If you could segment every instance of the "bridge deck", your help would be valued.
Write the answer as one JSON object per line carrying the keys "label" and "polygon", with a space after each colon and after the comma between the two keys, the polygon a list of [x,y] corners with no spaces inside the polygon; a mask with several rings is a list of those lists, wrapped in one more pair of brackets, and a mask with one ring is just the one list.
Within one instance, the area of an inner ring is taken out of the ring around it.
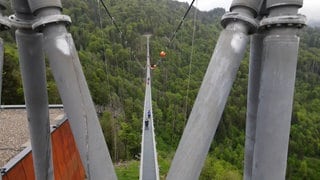
{"label": "bridge deck", "polygon": [[[147,36],[147,64],[146,87],[145,93],[144,110],[143,122],[142,145],[142,153],[140,168],[140,180],[158,180],[159,178],[159,173],[157,159],[155,140],[154,132],[153,119],[152,107],[151,88],[150,64],[149,53],[149,37],[151,36]],[[146,120],[148,123],[148,125],[145,124]]]}

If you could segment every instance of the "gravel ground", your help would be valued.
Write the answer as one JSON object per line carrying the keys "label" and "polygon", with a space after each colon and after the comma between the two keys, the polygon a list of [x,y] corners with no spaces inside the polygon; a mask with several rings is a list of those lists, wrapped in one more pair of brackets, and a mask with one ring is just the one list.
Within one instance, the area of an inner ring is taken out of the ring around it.
{"label": "gravel ground", "polygon": [[[25,109],[0,109],[0,168],[6,164],[9,160],[20,152],[25,148],[24,144],[30,141],[29,134],[26,111]],[[50,124],[54,124],[55,121],[59,116],[64,114],[63,109],[49,109],[50,116]]]}

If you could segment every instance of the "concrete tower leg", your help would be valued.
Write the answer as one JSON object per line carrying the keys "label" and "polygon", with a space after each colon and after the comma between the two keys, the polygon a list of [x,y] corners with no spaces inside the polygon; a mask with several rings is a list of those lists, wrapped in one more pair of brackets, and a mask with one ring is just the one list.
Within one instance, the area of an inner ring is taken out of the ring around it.
{"label": "concrete tower leg", "polygon": [[72,37],[67,31],[65,25],[66,23],[70,22],[70,18],[61,14],[61,9],[62,9],[60,0],[28,0],[31,10],[38,19],[38,21],[33,24],[33,28],[42,32],[44,37],[44,49],[47,55],[65,110],[70,123],[71,127],[86,173],[88,179],[116,179],[116,175],[114,169],[98,118],[95,109],[82,69],[75,47]]}
{"label": "concrete tower leg", "polygon": [[252,174],[252,168],[253,158],[255,139],[256,129],[257,109],[259,102],[260,77],[261,73],[262,57],[262,51],[264,35],[259,33],[251,36],[250,53],[249,74],[248,91],[247,104],[246,127],[245,151],[244,172],[244,180],[251,180]]}
{"label": "concrete tower leg", "polygon": [[52,153],[51,146],[50,125],[49,120],[48,99],[46,85],[45,62],[43,53],[38,50],[42,48],[42,35],[32,32],[33,31],[28,32],[24,30],[17,30],[16,35],[16,40],[18,45],[20,65],[26,106],[29,125],[34,166],[35,168],[36,179],[54,179],[53,174]]}
{"label": "concrete tower leg", "polygon": [[49,118],[48,101],[45,67],[45,59],[42,51],[42,35],[33,31],[30,23],[34,18],[26,1],[13,0],[12,5],[15,12],[15,25],[18,29],[16,32],[16,39],[18,46],[20,66],[25,99],[30,133],[34,167],[36,179],[43,179],[54,180],[52,156],[51,142]]}
{"label": "concrete tower leg", "polygon": [[222,23],[225,28],[220,35],[203,81],[187,124],[170,168],[167,179],[172,180],[180,179],[189,180],[198,179],[207,154],[211,143],[218,125],[234,80],[240,65],[240,62],[244,55],[247,43],[249,39],[248,34],[252,33],[257,29],[257,24],[254,19],[257,14],[257,10],[262,1],[251,0],[244,3],[236,0],[231,8],[232,13],[228,13],[223,16]]}
{"label": "concrete tower leg", "polygon": [[269,11],[269,16],[261,21],[262,28],[265,28],[269,31],[264,40],[263,53],[263,60],[260,85],[259,104],[257,113],[256,138],[254,148],[252,179],[256,180],[285,179],[290,128],[294,87],[298,51],[299,39],[297,36],[297,29],[303,26],[305,19],[302,15],[297,15],[298,10],[302,5],[302,0],[267,0],[267,8]]}

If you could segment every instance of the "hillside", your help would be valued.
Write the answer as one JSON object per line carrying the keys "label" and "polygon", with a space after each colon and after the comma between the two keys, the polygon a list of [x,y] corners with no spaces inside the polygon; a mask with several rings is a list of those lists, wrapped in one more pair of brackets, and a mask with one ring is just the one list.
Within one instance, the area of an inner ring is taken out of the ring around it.
{"label": "hillside", "polygon": [[[140,152],[141,130],[141,123],[144,95],[144,73],[146,54],[146,40],[143,34],[151,32],[151,62],[158,65],[153,72],[152,86],[153,108],[155,119],[156,137],[159,159],[162,163],[161,174],[165,174],[173,156],[199,88],[200,84],[213,51],[217,39],[222,28],[219,22],[225,10],[217,9],[207,12],[198,12],[195,35],[194,50],[191,63],[191,50],[193,27],[193,20],[195,9],[192,9],[172,44],[168,41],[188,7],[188,4],[174,1],[160,0],[110,0],[105,2],[119,27],[122,32],[121,36],[102,7],[93,0],[69,0],[63,2],[65,13],[71,16],[73,23],[69,29],[74,38],[93,99],[97,106],[107,143],[114,162],[135,159]],[[318,179],[320,166],[320,68],[320,29],[314,28],[306,28],[300,32],[301,38],[296,84],[287,173],[287,179]],[[242,179],[245,130],[247,82],[248,78],[248,52],[243,60],[217,132],[213,142],[200,179],[218,179],[222,177],[229,179]],[[0,33],[5,41],[5,59],[2,104],[22,104],[24,101],[16,49],[14,42],[13,31]],[[48,66],[48,90],[50,103],[60,103],[58,92]],[[158,53],[164,49],[167,53],[167,57],[161,61]]]}

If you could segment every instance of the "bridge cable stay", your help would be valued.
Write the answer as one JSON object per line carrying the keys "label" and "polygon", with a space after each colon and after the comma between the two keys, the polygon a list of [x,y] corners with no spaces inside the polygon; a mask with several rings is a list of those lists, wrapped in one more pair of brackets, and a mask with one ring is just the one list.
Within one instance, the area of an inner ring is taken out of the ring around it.
{"label": "bridge cable stay", "polygon": [[[127,41],[123,34],[123,33],[120,29],[115,20],[115,19],[111,14],[107,7],[103,1],[104,0],[97,0],[97,2],[99,7],[99,11],[100,11],[100,2],[99,4],[100,1],[105,11],[110,18],[112,23],[116,28],[119,33],[121,38],[125,40],[125,43],[127,43]],[[100,28],[102,31],[102,27],[101,16],[100,18],[101,14],[100,12],[99,13]],[[105,43],[103,41],[103,47],[105,47]],[[117,66],[118,68],[118,64],[117,62]],[[103,33],[102,33],[103,35],[105,34]]]}
{"label": "bridge cable stay", "polygon": [[[109,100],[111,103],[111,89],[108,70],[108,63],[105,51],[106,47],[104,40],[105,38],[106,40],[105,35],[102,30],[102,27],[101,12],[99,0],[97,1],[98,9],[99,27],[101,32],[101,36],[103,40],[102,40],[104,64],[105,68],[106,78],[108,89],[108,94]],[[113,126],[112,126],[114,137],[114,141],[113,139],[114,145],[114,160],[116,161],[118,160],[117,147],[117,136],[114,134],[117,134],[117,129],[116,125],[115,118],[112,118],[113,123],[112,121]],[[111,151],[110,153],[112,153]]]}
{"label": "bridge cable stay", "polygon": [[114,25],[120,34],[120,36],[122,36],[122,32],[118,26],[115,20],[115,19],[111,14],[107,7],[103,1],[104,0],[100,0],[100,1],[109,17],[110,17],[111,20],[113,25]]}
{"label": "bridge cable stay", "polygon": [[[125,42],[125,46],[127,46],[127,42],[128,43],[126,38],[123,33],[120,29],[116,22],[114,17],[111,14],[107,7],[103,1],[104,0],[97,0],[97,1],[99,5],[99,1],[101,2],[102,6],[103,6],[105,11],[110,18],[112,22],[112,23],[116,28],[120,35],[120,39],[121,37]],[[138,64],[140,68],[144,69],[146,68],[142,66],[140,62],[137,61],[135,57],[134,58],[134,59]],[[131,53],[130,51],[130,55],[131,57]],[[132,49],[130,46],[129,47]]]}
{"label": "bridge cable stay", "polygon": [[143,66],[142,65],[137,59],[136,57],[133,57],[135,61],[136,61],[140,68],[144,70],[146,67],[145,65],[145,67]]}
{"label": "bridge cable stay", "polygon": [[[98,13],[100,26],[102,37],[105,37],[105,35],[102,30],[101,14],[100,9],[100,1],[104,8],[104,9],[108,15],[110,17],[113,24],[116,28],[120,34],[120,36],[127,44],[127,41],[125,37],[119,27],[116,23],[114,18],[111,14],[104,2],[101,0],[97,0],[99,11]],[[105,69],[107,76],[107,83],[109,87],[110,91],[109,92],[109,98],[111,102],[111,89],[109,77],[108,72],[108,65],[106,56],[105,51],[105,44],[103,40],[104,53],[104,57]],[[114,157],[116,161],[118,156],[117,151],[117,135],[116,135],[114,137]],[[137,57],[133,57],[136,62],[141,69],[146,69],[141,64],[136,58]],[[117,132],[118,127],[116,126],[117,122],[113,122],[113,127],[115,135]],[[122,89],[124,88],[119,88],[118,95],[119,93],[120,99],[123,99],[123,94]],[[122,106],[124,106],[123,102],[124,101],[120,102]],[[124,114],[124,119],[126,115],[127,114]],[[116,120],[115,118],[112,119]],[[132,49],[131,46],[130,48]],[[131,56],[131,51],[130,54]],[[117,65],[118,67],[118,62]]]}
{"label": "bridge cable stay", "polygon": [[107,84],[109,88],[109,92],[108,95],[110,100],[111,98],[111,94],[110,89],[111,91],[109,80],[108,68],[108,64],[106,55],[105,51],[106,47],[104,39],[106,39],[105,35],[102,30],[102,25],[101,14],[100,3],[101,2],[97,1],[98,8],[98,12],[99,26],[101,33],[102,40],[103,54],[103,59],[105,67],[106,78],[107,80]]}
{"label": "bridge cable stay", "polygon": [[[99,1],[101,2],[102,6],[103,6],[105,11],[110,18],[112,22],[113,25],[115,26],[119,33],[121,38],[125,41],[124,44],[125,42],[125,46],[123,47],[127,47],[127,43],[128,43],[126,38],[123,33],[120,29],[116,22],[114,17],[111,14],[107,7],[103,1],[104,0],[97,0],[99,6]],[[138,62],[138,65],[141,67],[139,68],[145,69],[141,64],[141,63]],[[132,51],[132,47],[129,46],[129,47]],[[131,52],[130,50],[130,54],[131,56]],[[135,57],[134,60],[136,60],[137,61]],[[99,17],[100,19],[102,18],[100,17]],[[101,27],[102,29],[102,24]],[[101,22],[100,23],[101,25]]]}
{"label": "bridge cable stay", "polygon": [[170,42],[169,46],[171,44],[175,37],[177,32],[178,32],[181,27],[181,26],[183,23],[190,10],[193,5],[193,3],[196,1],[194,0],[192,2],[185,13],[178,26],[174,32],[171,38],[170,39],[169,44]]}
{"label": "bridge cable stay", "polygon": [[[185,13],[176,29],[173,34],[171,38],[170,37],[168,45],[164,48],[166,49],[171,46],[171,43],[172,45],[174,39],[175,39],[177,33],[181,28],[182,25],[184,21],[191,9],[195,1],[196,0],[193,0]],[[160,58],[154,65],[158,66],[162,61],[162,58]]]}
{"label": "bridge cable stay", "polygon": [[[102,30],[101,14],[100,9],[100,5],[99,1],[100,1],[108,15],[111,19],[113,24],[115,25],[122,38],[125,42],[127,45],[127,40],[126,38],[120,29],[115,22],[115,20],[112,16],[110,12],[107,7],[102,0],[97,0],[97,1],[99,8],[99,15],[98,13],[100,24],[100,29]],[[141,65],[141,63],[135,58],[137,57],[132,58],[135,60],[141,69],[145,69],[145,67]],[[106,45],[105,47],[105,43],[106,42],[102,41],[104,49],[104,57],[106,61],[105,49]],[[101,33],[103,38],[105,39],[105,35],[102,31]],[[133,48],[129,46],[129,47],[132,51]],[[116,61],[117,65],[117,69],[118,68],[118,64]],[[131,56],[131,52],[130,50],[130,54]],[[106,65],[108,65],[107,63]]]}
{"label": "bridge cable stay", "polygon": [[[192,41],[190,57],[189,68],[188,76],[187,91],[185,105],[186,105],[185,108],[186,106],[185,113],[185,124],[187,120],[188,104],[189,93],[190,83],[191,76],[192,64],[194,48],[195,33],[196,29],[197,11],[198,12],[196,8],[195,11],[193,21],[193,28]],[[196,6],[198,2],[197,0],[196,0]]]}
{"label": "bridge cable stay", "polygon": [[[103,40],[104,54],[104,58],[105,68],[107,76],[107,83],[109,87],[110,91],[109,92],[109,98],[111,102],[111,89],[109,77],[108,72],[108,66],[107,59],[105,55],[105,44]],[[121,38],[122,38],[127,42],[125,38],[119,28],[116,24],[114,19],[111,15],[110,11],[108,11],[107,7],[103,2],[102,0],[100,0],[100,1],[107,13],[111,19],[113,24],[115,25],[121,36]],[[120,103],[124,108],[123,95],[123,87],[121,86],[118,90],[118,94],[120,98]],[[114,137],[114,157],[116,161],[118,157],[117,150],[117,136],[115,135]],[[102,30],[101,14],[100,9],[100,5],[99,0],[97,1],[99,8],[99,16],[100,26],[102,37],[106,36],[105,35]],[[117,132],[118,127],[117,126],[117,122],[113,122],[113,126],[114,132],[116,134]],[[146,68],[142,66],[134,56],[134,59],[142,70]],[[124,119],[126,116],[125,111],[123,111],[124,115]],[[117,70],[116,72],[116,76],[118,76]],[[116,64],[117,68],[118,68],[118,63]],[[131,46],[130,48],[132,49]],[[113,119],[115,119],[114,117]]]}

